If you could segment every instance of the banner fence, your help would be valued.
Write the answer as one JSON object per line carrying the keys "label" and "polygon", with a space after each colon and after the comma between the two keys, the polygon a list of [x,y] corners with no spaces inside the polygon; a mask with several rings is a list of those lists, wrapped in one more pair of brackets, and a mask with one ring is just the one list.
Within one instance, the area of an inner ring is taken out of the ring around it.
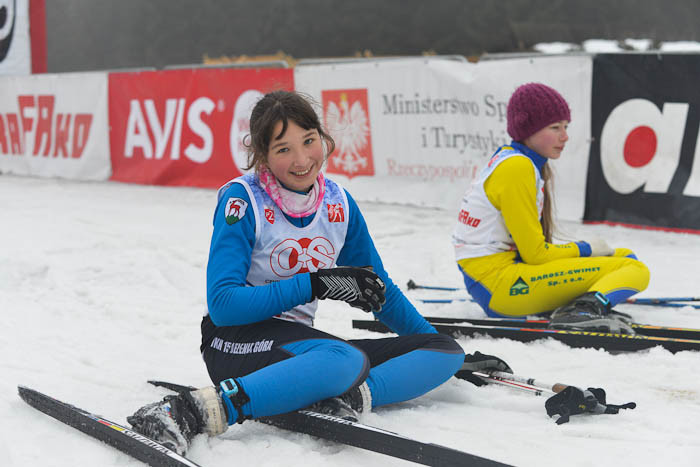
{"label": "banner fence", "polygon": [[506,132],[506,104],[515,87],[527,82],[542,82],[555,88],[568,100],[572,113],[568,141],[561,158],[553,162],[558,219],[606,222],[700,232],[700,98],[693,79],[700,74],[700,54],[603,54],[504,58],[476,63],[429,57],[303,65],[295,68],[208,68],[137,72],[0,76],[0,172],[36,176],[180,186],[217,187],[245,171],[250,111],[259,97],[274,89],[296,89],[313,97],[320,117],[337,144],[327,161],[326,173],[348,188],[357,199],[442,208],[456,213],[461,198],[482,166],[498,147],[511,141]]}

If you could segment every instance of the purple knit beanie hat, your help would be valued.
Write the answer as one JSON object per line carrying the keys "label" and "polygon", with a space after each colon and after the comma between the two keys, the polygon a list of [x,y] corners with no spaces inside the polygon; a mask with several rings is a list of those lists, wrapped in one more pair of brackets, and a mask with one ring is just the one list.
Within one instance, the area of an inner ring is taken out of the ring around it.
{"label": "purple knit beanie hat", "polygon": [[569,106],[565,100],[555,89],[540,83],[528,83],[517,88],[510,98],[507,108],[507,131],[514,141],[520,142],[552,123],[563,120],[571,121]]}

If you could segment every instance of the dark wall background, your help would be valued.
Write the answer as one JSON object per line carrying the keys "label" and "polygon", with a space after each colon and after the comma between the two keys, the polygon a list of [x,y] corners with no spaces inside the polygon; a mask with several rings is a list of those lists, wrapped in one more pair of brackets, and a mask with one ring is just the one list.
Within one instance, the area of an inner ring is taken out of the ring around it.
{"label": "dark wall background", "polygon": [[368,50],[375,55],[418,55],[427,50],[440,54],[480,55],[485,52],[492,53],[526,51],[536,43],[558,41],[579,43],[587,39],[608,39],[643,38],[657,41],[678,40],[700,41],[700,1],[694,0],[425,0],[50,0],[46,2],[48,72],[96,70],[202,63],[204,56],[267,55],[282,51],[296,58],[341,57]]}

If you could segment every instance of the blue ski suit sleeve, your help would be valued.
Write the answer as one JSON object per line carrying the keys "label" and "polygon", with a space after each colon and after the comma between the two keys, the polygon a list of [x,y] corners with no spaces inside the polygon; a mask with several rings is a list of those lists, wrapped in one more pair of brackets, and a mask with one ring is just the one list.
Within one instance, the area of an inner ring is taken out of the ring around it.
{"label": "blue ski suit sleeve", "polygon": [[226,201],[231,197],[243,199],[250,204],[250,199],[244,187],[237,183],[233,183],[220,198],[215,213],[213,223],[214,227],[212,236],[207,269],[207,301],[209,313],[213,323],[218,326],[244,325],[265,320],[301,304],[311,301],[311,287],[309,274],[299,274],[287,279],[261,286],[246,287],[246,278],[250,267],[255,238],[255,219],[251,207],[237,223],[228,225],[225,219],[225,212]]}
{"label": "blue ski suit sleeve", "polygon": [[422,333],[436,333],[437,331],[424,319],[390,278],[384,268],[380,257],[370,235],[364,218],[356,203],[346,190],[349,212],[349,224],[345,243],[339,254],[337,261],[338,266],[372,266],[375,273],[386,283],[386,301],[381,312],[374,315],[383,323],[399,335],[406,335]]}

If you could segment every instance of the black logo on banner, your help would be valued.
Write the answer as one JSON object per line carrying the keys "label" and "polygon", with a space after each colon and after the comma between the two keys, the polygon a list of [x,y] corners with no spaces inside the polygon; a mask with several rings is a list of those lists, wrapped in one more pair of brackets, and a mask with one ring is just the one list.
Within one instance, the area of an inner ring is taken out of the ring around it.
{"label": "black logo on banner", "polygon": [[[603,174],[609,186],[618,193],[629,194],[640,188],[647,193],[667,193],[679,165],[688,112],[689,104],[665,102],[660,110],[653,102],[643,99],[630,99],[619,104],[609,115],[602,129],[600,140],[600,157]],[[700,173],[694,174],[699,179],[689,178],[683,190],[683,195],[700,196]],[[700,167],[697,163],[698,158],[694,158],[694,168],[696,172]],[[696,145],[696,154],[699,149]]]}
{"label": "black logo on banner", "polygon": [[643,54],[636,55],[612,54],[601,54],[594,57],[592,104],[592,137],[586,193],[586,208],[584,219],[591,221],[603,221],[696,231],[700,231],[700,96],[697,92],[697,78],[700,74],[700,55]]}
{"label": "black logo on banner", "polygon": [[4,61],[9,51],[13,36],[16,17],[16,0],[0,0],[0,62]]}

